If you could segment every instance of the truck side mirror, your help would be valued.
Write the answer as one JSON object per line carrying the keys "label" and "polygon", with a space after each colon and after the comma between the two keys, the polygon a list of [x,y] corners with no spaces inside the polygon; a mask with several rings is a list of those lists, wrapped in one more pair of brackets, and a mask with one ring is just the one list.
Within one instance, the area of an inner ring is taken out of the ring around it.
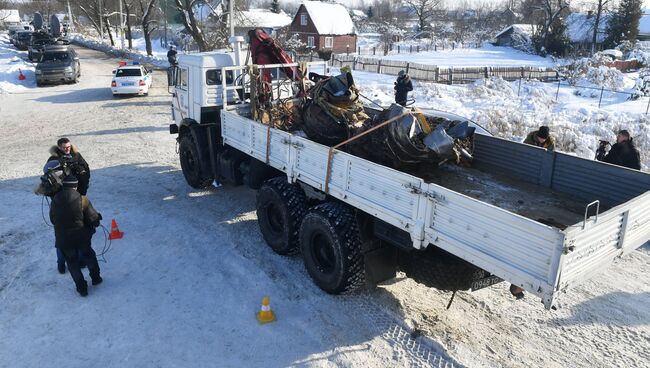
{"label": "truck side mirror", "polygon": [[176,85],[176,77],[178,74],[178,69],[180,69],[176,66],[170,66],[168,69],[168,87],[170,87]]}

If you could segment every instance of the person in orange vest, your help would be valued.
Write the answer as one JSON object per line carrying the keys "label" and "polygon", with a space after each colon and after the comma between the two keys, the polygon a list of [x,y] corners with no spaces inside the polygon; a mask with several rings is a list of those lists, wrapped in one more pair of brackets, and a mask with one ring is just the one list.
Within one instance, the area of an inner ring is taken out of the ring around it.
{"label": "person in orange vest", "polygon": [[553,151],[555,147],[555,143],[553,138],[550,134],[549,127],[547,126],[541,126],[538,130],[533,132],[529,133],[523,143],[547,149],[549,151]]}

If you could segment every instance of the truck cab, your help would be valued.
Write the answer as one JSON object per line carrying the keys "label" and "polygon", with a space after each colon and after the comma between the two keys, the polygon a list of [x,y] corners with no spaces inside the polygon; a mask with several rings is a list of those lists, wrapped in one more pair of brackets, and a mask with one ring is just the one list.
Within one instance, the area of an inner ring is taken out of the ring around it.
{"label": "truck cab", "polygon": [[[180,55],[178,59],[178,66],[170,70],[172,93],[172,114],[175,127],[170,127],[171,130],[180,130],[181,126],[189,124],[190,122],[199,124],[214,123],[219,120],[219,113],[223,103],[219,88],[224,81],[221,71],[223,67],[236,65],[234,54],[223,52],[209,52],[205,53]],[[228,85],[232,84],[235,78],[231,70],[226,74],[225,81]],[[228,97],[228,103],[235,103],[239,98],[233,90]]]}

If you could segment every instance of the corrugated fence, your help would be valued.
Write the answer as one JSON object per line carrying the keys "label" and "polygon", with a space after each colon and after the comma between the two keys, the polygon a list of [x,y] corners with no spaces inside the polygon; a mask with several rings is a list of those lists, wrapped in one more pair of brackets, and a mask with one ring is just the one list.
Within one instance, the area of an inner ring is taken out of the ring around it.
{"label": "corrugated fence", "polygon": [[521,78],[536,79],[543,81],[558,81],[558,73],[555,69],[539,67],[440,67],[433,65],[414,63],[404,61],[388,60],[350,55],[339,55],[333,54],[331,60],[331,66],[336,67],[348,66],[353,70],[392,75],[396,76],[400,70],[405,70],[412,78],[416,80],[450,84],[461,84],[470,83],[480,78],[499,77],[512,82]]}

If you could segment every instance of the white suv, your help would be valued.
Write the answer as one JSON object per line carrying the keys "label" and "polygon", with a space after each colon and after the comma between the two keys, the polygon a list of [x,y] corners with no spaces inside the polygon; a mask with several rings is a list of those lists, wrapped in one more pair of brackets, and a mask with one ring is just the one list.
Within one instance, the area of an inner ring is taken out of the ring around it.
{"label": "white suv", "polygon": [[112,95],[127,94],[147,95],[152,85],[152,72],[136,62],[129,63],[121,62],[119,67],[113,71],[113,78],[111,84]]}

